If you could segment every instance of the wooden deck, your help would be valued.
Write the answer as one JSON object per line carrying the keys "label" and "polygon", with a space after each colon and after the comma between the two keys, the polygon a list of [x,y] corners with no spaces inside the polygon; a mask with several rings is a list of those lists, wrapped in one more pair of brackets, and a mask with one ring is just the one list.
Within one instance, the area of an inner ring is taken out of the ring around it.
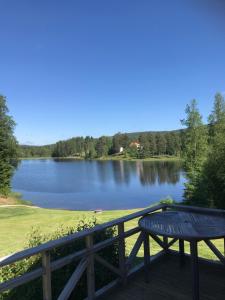
{"label": "wooden deck", "polygon": [[[11,265],[17,262],[37,255],[41,258],[40,265],[35,269],[31,269],[24,273],[18,274],[10,279],[0,283],[0,293],[11,290],[33,281],[38,278],[42,278],[42,283],[43,300],[53,300],[53,296],[55,292],[55,287],[52,283],[52,272],[63,268],[78,261],[76,268],[67,282],[62,288],[57,299],[62,300],[71,299],[75,288],[79,288],[77,284],[83,285],[86,289],[87,299],[92,300],[101,297],[105,297],[102,299],[137,300],[142,300],[147,299],[158,300],[183,300],[192,299],[191,282],[192,275],[190,271],[191,269],[188,259],[184,267],[180,269],[179,260],[171,249],[171,247],[178,239],[174,238],[168,242],[167,238],[160,239],[157,235],[151,236],[162,249],[158,253],[151,257],[151,263],[149,267],[151,274],[150,283],[146,284],[144,278],[144,273],[137,273],[143,269],[143,259],[136,258],[140,248],[144,243],[144,249],[148,252],[147,236],[137,223],[140,218],[154,213],[160,211],[182,211],[192,213],[198,213],[225,218],[225,210],[211,209],[187,206],[166,204],[159,204],[106,223],[98,225],[92,228],[74,233],[55,240],[50,241],[35,247],[23,250],[6,258],[0,262],[0,268]],[[221,266],[216,265],[204,265],[200,264],[200,286],[201,300],[225,300],[225,256],[213,244],[208,238],[205,242],[216,256],[220,262]],[[96,283],[96,279],[95,260],[115,275],[115,279],[100,288]],[[77,241],[84,241],[84,247],[79,251],[73,248],[74,252],[69,253],[65,256],[61,257],[54,257],[55,249],[68,246]],[[104,249],[115,244],[117,242],[118,254],[118,264],[115,266],[109,258],[105,259],[101,256],[99,252]],[[95,235],[112,227],[116,229],[115,236],[99,241],[95,241]],[[126,255],[126,239],[137,234],[137,238],[131,251],[128,257]],[[174,251],[178,254],[183,254],[183,247],[182,238],[179,241],[179,251]],[[136,220],[134,227],[128,229],[125,225],[132,220]],[[122,282],[128,285],[120,286],[117,285]],[[149,257],[147,254],[145,262],[148,262]],[[85,280],[84,273],[86,273],[86,282]],[[32,289],[32,282],[29,288]],[[168,252],[170,256],[165,256]],[[84,283],[79,282],[84,279]]]}
{"label": "wooden deck", "polygon": [[[163,300],[192,300],[191,279],[191,270],[189,258],[185,258],[185,262],[184,266],[180,267],[179,257],[176,255],[170,254],[151,266],[150,277],[149,283],[145,283],[144,272],[142,271],[132,277],[125,286],[119,286],[100,299],[111,300]],[[211,265],[203,263],[199,263],[200,273],[200,300],[225,300],[225,268],[221,266]]]}

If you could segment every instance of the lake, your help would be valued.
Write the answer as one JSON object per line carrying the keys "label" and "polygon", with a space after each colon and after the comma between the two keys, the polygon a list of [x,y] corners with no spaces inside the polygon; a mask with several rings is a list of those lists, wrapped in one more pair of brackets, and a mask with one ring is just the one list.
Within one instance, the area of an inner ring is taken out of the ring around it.
{"label": "lake", "polygon": [[67,160],[42,159],[40,160],[22,160],[16,171],[12,180],[12,184],[13,190],[22,194],[25,200],[30,200],[35,205],[47,208],[57,208],[79,210],[90,210],[101,209],[106,210],[140,208],[145,207],[162,199],[167,197],[171,197],[177,201],[182,201],[183,185],[185,181],[183,169],[180,162],[168,161],[145,162],[139,161],[135,162],[125,161],[99,161]]}

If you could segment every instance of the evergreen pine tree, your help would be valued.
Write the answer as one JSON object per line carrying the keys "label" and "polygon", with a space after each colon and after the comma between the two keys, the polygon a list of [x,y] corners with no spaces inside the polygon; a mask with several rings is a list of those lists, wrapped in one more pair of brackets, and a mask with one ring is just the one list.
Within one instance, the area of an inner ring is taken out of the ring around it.
{"label": "evergreen pine tree", "polygon": [[148,133],[149,148],[150,156],[152,156],[156,154],[156,148],[157,150],[156,143],[155,135],[150,133],[149,135]]}
{"label": "evergreen pine tree", "polygon": [[158,133],[156,136],[157,153],[158,155],[162,155],[166,153],[166,139],[164,134],[162,133]]}
{"label": "evergreen pine tree", "polygon": [[201,201],[204,197],[201,196],[202,189],[200,188],[202,180],[201,178],[203,165],[206,159],[207,155],[207,141],[208,137],[207,130],[202,121],[202,118],[197,107],[197,100],[192,100],[190,105],[187,105],[185,112],[186,112],[186,118],[180,122],[187,127],[185,134],[183,149],[184,166],[186,171],[186,174],[188,181],[185,185],[185,191],[184,196],[187,203],[199,205],[205,205],[201,203],[197,203],[197,201]]}
{"label": "evergreen pine tree", "polygon": [[214,107],[212,112],[209,118],[210,124],[210,143],[209,154],[205,166],[203,174],[203,178],[205,186],[207,189],[207,198],[209,199],[210,205],[219,208],[225,209],[225,101],[221,94],[216,94],[214,103]]}

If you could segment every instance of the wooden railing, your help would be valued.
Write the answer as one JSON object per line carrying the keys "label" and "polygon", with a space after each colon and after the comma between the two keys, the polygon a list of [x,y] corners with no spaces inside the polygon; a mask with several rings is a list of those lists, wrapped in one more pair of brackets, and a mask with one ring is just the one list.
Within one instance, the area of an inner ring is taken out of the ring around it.
{"label": "wooden railing", "polygon": [[[144,233],[140,232],[140,228],[137,226],[129,230],[125,231],[125,224],[130,221],[159,210],[172,209],[199,212],[208,212],[212,214],[221,214],[225,217],[225,211],[221,210],[207,209],[177,205],[160,204],[134,213],[97,226],[91,229],[78,232],[62,238],[48,242],[39,246],[19,252],[5,259],[0,262],[0,268],[30,257],[37,255],[42,255],[42,266],[33,271],[29,272],[17,277],[4,282],[0,284],[0,293],[15,288],[42,276],[43,300],[52,300],[51,273],[56,270],[61,268],[77,260],[80,261],[58,298],[58,300],[64,300],[68,299],[85,271],[87,275],[87,299],[94,299],[100,296],[118,284],[121,283],[125,284],[128,277],[143,268],[144,264],[143,262],[136,266],[132,267],[134,261],[141,246],[145,240]],[[96,291],[95,286],[95,277],[94,262],[95,260],[117,275],[117,278],[102,288]],[[50,253],[55,248],[68,245],[73,242],[81,239],[85,239],[86,247],[62,258],[52,261]],[[98,255],[99,251],[115,243],[118,242],[119,248],[119,268],[113,265]],[[161,239],[155,236],[155,241],[161,246],[162,250],[155,255],[151,257],[150,263],[152,263],[168,252],[170,247],[178,240],[176,239],[168,240],[167,238]],[[116,226],[118,234],[106,240],[94,244],[93,237],[94,233]],[[138,233],[138,237],[128,257],[126,257],[126,252],[125,239]]]}

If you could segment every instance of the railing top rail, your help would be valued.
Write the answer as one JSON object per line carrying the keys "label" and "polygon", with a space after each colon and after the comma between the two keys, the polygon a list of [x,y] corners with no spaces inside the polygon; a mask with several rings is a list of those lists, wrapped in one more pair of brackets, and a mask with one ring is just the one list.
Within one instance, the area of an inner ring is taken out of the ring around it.
{"label": "railing top rail", "polygon": [[112,227],[121,223],[130,221],[131,220],[142,216],[149,213],[154,212],[168,206],[165,204],[159,204],[134,213],[128,215],[123,217],[119,218],[113,220],[96,226],[90,229],[81,231],[64,237],[56,240],[50,241],[35,247],[27,249],[24,250],[16,253],[8,257],[1,261],[0,262],[0,267],[11,264],[15,262],[29,257],[40,253],[45,251],[49,251],[55,248],[65,245],[74,241],[85,237],[96,232]]}
{"label": "railing top rail", "polygon": [[225,210],[219,209],[210,208],[200,207],[190,206],[186,205],[172,204],[166,204],[166,207],[169,208],[174,208],[179,210],[183,210],[189,212],[204,213],[224,215],[225,217]]}

